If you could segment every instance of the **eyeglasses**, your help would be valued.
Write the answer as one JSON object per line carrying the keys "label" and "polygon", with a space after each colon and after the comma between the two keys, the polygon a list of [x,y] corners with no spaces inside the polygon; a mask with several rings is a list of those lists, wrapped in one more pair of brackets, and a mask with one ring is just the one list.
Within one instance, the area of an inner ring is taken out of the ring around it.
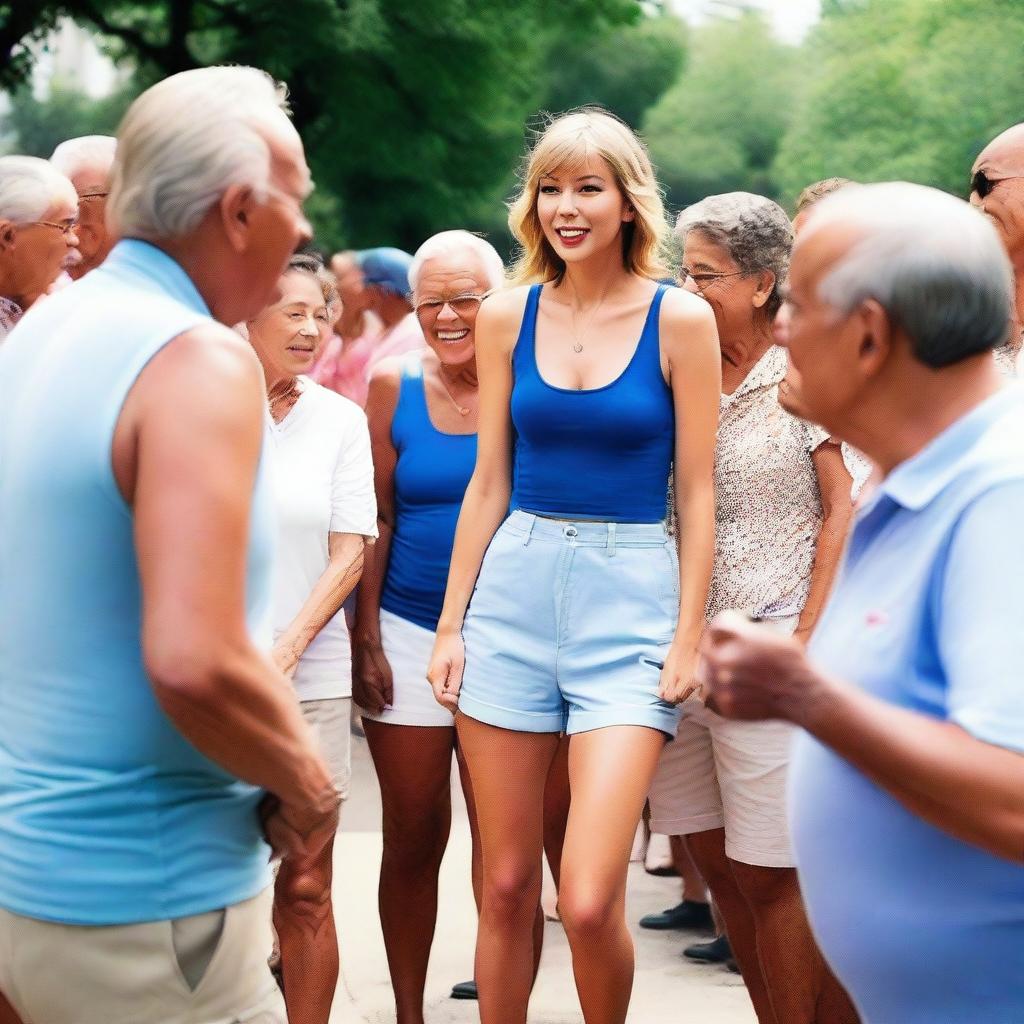
{"label": "eyeglasses", "polygon": [[473,315],[478,309],[482,302],[491,292],[490,291],[480,294],[466,293],[447,299],[432,298],[423,300],[414,307],[417,317],[422,320],[432,320],[440,314],[444,306],[448,305],[456,315],[462,318]]}
{"label": "eyeglasses", "polygon": [[95,192],[80,194],[78,197],[80,201],[92,199],[97,199],[109,197],[109,191],[102,191],[100,192]]}
{"label": "eyeglasses", "polygon": [[728,273],[694,273],[685,268],[680,268],[680,280],[684,283],[688,280],[692,280],[699,291],[703,292],[704,288],[718,280],[738,276],[743,276],[747,273],[743,271]]}
{"label": "eyeglasses", "polygon": [[52,222],[40,220],[38,221],[29,222],[30,225],[46,226],[54,228],[61,232],[65,237],[74,232],[78,226],[77,220],[61,222]]}
{"label": "eyeglasses", "polygon": [[1024,175],[1010,175],[1000,178],[991,178],[984,170],[978,170],[972,175],[971,182],[971,192],[976,194],[982,199],[986,198],[994,189],[998,184],[1004,181],[1021,179]]}

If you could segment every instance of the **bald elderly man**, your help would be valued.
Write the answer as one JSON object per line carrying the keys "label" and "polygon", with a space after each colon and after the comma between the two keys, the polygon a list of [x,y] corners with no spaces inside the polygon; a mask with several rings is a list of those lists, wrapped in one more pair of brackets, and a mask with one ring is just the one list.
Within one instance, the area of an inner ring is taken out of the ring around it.
{"label": "bald elderly man", "polygon": [[701,669],[706,690],[723,715],[739,719],[783,719],[801,726],[791,767],[790,817],[801,888],[821,949],[856,1003],[865,1024],[965,1024],[1024,1021],[1024,633],[1018,620],[1024,601],[1024,536],[1015,526],[1024,508],[1024,387],[1001,377],[991,354],[1008,336],[1013,306],[1012,272],[995,228],[966,203],[933,189],[901,183],[845,189],[816,206],[794,249],[787,300],[776,333],[797,368],[804,414],[865,452],[878,465],[883,479],[857,517],[836,588],[806,653],[799,644],[726,611],[707,630]]}
{"label": "bald elderly man", "polygon": [[981,152],[972,166],[970,202],[992,220],[1008,253],[1015,277],[1015,329],[1007,346],[997,351],[997,364],[1007,376],[1018,376],[1020,372],[1020,358],[1024,328],[1024,123],[1010,127],[995,138]]}
{"label": "bald elderly man", "polygon": [[106,201],[110,191],[110,180],[116,149],[116,139],[110,136],[92,135],[67,140],[59,144],[50,158],[50,163],[72,182],[78,195],[78,260],[67,267],[67,274],[75,281],[104,261],[115,240],[108,230],[105,217]]}

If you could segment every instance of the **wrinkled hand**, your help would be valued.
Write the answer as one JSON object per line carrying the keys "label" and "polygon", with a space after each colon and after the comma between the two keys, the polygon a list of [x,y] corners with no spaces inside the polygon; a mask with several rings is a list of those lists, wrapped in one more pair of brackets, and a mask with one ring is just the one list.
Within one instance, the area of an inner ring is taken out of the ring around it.
{"label": "wrinkled hand", "polygon": [[272,859],[296,858],[303,861],[316,858],[337,830],[339,815],[337,797],[327,793],[319,805],[302,807],[283,803],[274,794],[267,794],[261,803],[259,810],[264,836],[272,850]]}
{"label": "wrinkled hand", "polygon": [[700,674],[709,702],[719,714],[729,718],[749,720],[780,719],[802,724],[814,702],[821,697],[826,687],[825,679],[810,665],[801,642],[751,622],[740,613],[729,611],[718,615],[706,629],[701,645],[702,660]]}
{"label": "wrinkled hand", "polygon": [[355,649],[355,656],[353,662],[353,701],[359,707],[378,714],[392,705],[394,688],[392,669],[379,642],[356,640],[353,645]]}
{"label": "wrinkled hand", "polygon": [[663,701],[678,705],[700,689],[696,674],[698,663],[698,651],[693,646],[673,643],[667,653],[664,666],[660,674],[659,695]]}
{"label": "wrinkled hand", "polygon": [[271,657],[275,665],[289,681],[293,681],[298,662],[298,660],[291,651],[283,647],[279,647],[275,645],[271,652]]}
{"label": "wrinkled hand", "polygon": [[435,698],[442,706],[453,713],[457,710],[465,662],[465,652],[463,639],[460,632],[438,632],[427,672],[427,678],[433,690]]}

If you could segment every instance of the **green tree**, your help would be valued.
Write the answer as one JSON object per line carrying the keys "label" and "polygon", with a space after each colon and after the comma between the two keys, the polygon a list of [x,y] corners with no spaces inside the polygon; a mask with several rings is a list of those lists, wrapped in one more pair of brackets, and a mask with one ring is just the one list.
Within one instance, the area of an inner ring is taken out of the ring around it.
{"label": "green tree", "polygon": [[550,79],[544,105],[549,110],[556,112],[587,104],[598,104],[610,110],[638,131],[646,112],[681,75],[687,58],[688,34],[686,24],[672,14],[661,13],[630,24],[614,27],[602,36],[584,46],[564,46],[559,39],[550,60]]}
{"label": "green tree", "polygon": [[693,32],[689,67],[676,83],[647,114],[643,129],[672,207],[683,207],[709,194],[735,190],[745,190],[775,196],[778,190],[770,169],[795,95],[794,48],[776,40],[764,16],[751,11],[736,19],[713,22]]}
{"label": "green tree", "polygon": [[775,172],[788,199],[809,182],[836,174],[864,181],[899,179],[929,184],[964,196],[973,159],[990,137],[1024,117],[1024,66],[1020,60],[1024,32],[1024,7],[1016,0],[864,0],[860,3],[833,3],[805,45],[803,86],[792,122],[780,146]]}
{"label": "green tree", "polygon": [[546,63],[558,38],[570,38],[578,46],[580,25],[590,34],[602,35],[609,26],[637,20],[642,15],[638,0],[516,0],[288,0],[159,0],[150,4],[117,0],[18,0],[13,5],[0,2],[0,80],[12,84],[23,80],[28,68],[18,44],[52,26],[56,12],[65,13],[102,34],[115,57],[132,59],[144,74],[163,75],[205,64],[228,62],[258,65],[289,84],[296,123],[304,137],[315,180],[326,195],[313,205],[320,241],[327,246],[393,244],[411,248],[433,231],[456,226],[478,227],[481,205],[491,202],[522,147],[524,121],[545,97]]}

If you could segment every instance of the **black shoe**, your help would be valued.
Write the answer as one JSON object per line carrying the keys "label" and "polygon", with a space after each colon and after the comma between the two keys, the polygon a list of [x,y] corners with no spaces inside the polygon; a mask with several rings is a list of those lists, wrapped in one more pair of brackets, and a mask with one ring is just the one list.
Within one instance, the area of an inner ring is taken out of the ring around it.
{"label": "black shoe", "polygon": [[639,922],[641,928],[653,930],[681,930],[707,928],[711,926],[712,921],[709,904],[685,900],[675,906],[658,913],[645,915]]}
{"label": "black shoe", "polygon": [[697,943],[685,948],[682,955],[689,959],[705,963],[725,963],[732,958],[732,951],[727,937],[722,935],[709,942]]}
{"label": "black shoe", "polygon": [[451,993],[450,998],[460,1000],[478,1000],[478,994],[475,979],[470,981],[460,982],[453,986]]}

